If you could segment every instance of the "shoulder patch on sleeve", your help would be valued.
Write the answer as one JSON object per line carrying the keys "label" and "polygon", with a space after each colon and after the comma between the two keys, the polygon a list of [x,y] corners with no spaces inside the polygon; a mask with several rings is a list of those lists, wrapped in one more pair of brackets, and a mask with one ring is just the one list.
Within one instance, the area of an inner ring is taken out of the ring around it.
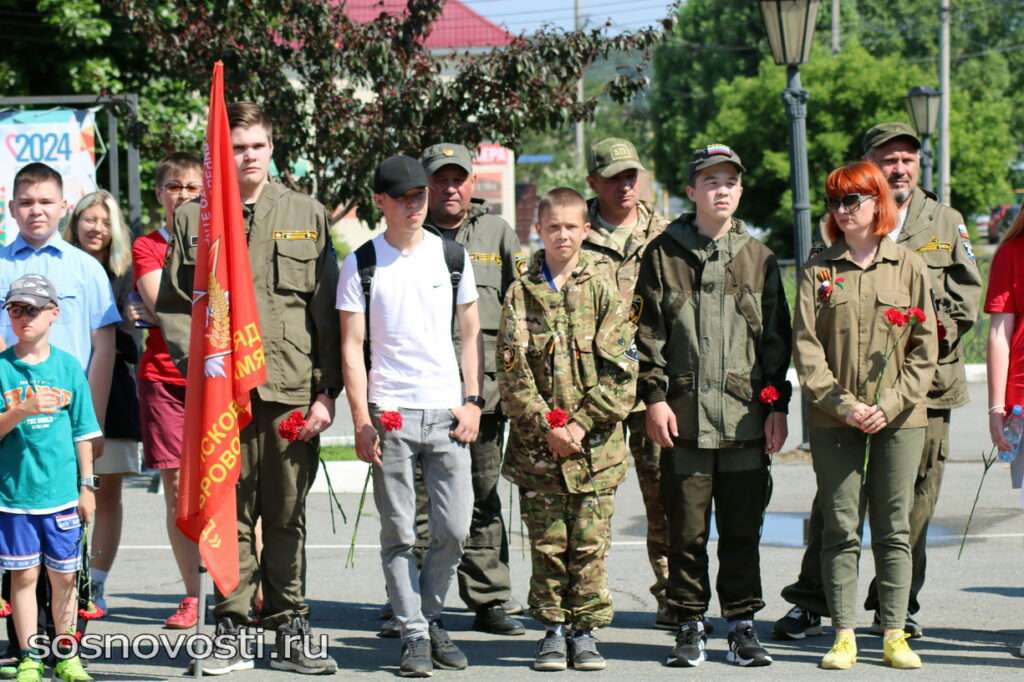
{"label": "shoulder patch on sleeve", "polygon": [[511,372],[515,367],[516,356],[513,348],[506,345],[502,350],[502,363],[504,372]]}
{"label": "shoulder patch on sleeve", "polygon": [[632,324],[637,325],[642,315],[643,303],[643,298],[639,295],[635,295],[632,301],[629,312],[629,319]]}
{"label": "shoulder patch on sleeve", "polygon": [[966,255],[971,261],[975,261],[975,255],[972,246],[969,233],[965,225],[965,224],[960,223],[957,228],[962,241],[963,247]]}

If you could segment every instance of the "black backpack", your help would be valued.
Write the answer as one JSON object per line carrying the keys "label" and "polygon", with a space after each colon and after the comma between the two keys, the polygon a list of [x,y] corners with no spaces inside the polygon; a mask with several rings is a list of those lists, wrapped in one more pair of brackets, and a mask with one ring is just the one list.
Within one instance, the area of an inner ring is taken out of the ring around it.
{"label": "black backpack", "polygon": [[[365,329],[363,349],[366,369],[370,370],[370,309],[371,287],[376,268],[376,254],[372,239],[362,244],[355,252],[358,272],[362,288],[365,310]],[[457,293],[465,264],[465,249],[452,239],[442,237],[443,252],[446,265],[449,272],[452,290],[452,324],[454,324],[457,301]]]}

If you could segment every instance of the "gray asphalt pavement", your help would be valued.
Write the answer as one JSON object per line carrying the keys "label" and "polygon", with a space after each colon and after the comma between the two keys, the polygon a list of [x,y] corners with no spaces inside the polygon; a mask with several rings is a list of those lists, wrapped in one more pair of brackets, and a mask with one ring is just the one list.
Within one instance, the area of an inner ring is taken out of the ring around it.
{"label": "gray asphalt pavement", "polygon": [[[937,680],[1019,679],[1024,663],[1016,654],[1024,636],[1024,621],[1018,612],[1024,592],[1021,567],[1024,556],[1024,528],[1017,494],[1009,489],[1009,472],[1000,464],[990,471],[962,560],[956,560],[960,536],[981,474],[980,453],[988,443],[983,384],[973,384],[971,405],[954,413],[951,458],[932,533],[928,582],[922,595],[924,638],[912,644],[924,659],[924,675]],[[601,650],[609,660],[608,669],[594,678],[638,680],[746,676],[774,680],[822,674],[815,666],[831,642],[831,633],[796,644],[770,641],[771,623],[787,611],[779,590],[797,576],[802,549],[802,521],[815,490],[813,471],[807,462],[775,465],[775,486],[762,546],[762,570],[766,609],[759,614],[758,631],[776,661],[771,667],[747,671],[725,663],[725,629],[714,600],[709,614],[718,629],[709,642],[709,661],[697,670],[668,669],[660,664],[673,641],[670,634],[651,629],[655,603],[649,592],[650,577],[644,545],[645,514],[633,475],[619,490],[609,571],[616,612],[613,626],[600,632]],[[346,679],[391,679],[397,675],[398,642],[375,637],[384,591],[376,545],[378,529],[376,513],[369,499],[357,540],[356,567],[343,567],[359,495],[342,496],[350,521],[332,534],[327,495],[317,494],[309,502],[309,591],[314,629],[329,636],[330,649]],[[106,586],[111,615],[89,627],[92,633],[169,634],[160,625],[179,599],[181,589],[163,530],[163,502],[145,490],[146,481],[138,479],[125,492],[126,517],[122,549]],[[444,622],[470,658],[471,668],[464,672],[437,671],[434,678],[473,681],[537,678],[528,668],[541,628],[527,618],[527,636],[506,639],[470,631],[472,616],[463,609],[453,589]],[[97,680],[157,680],[182,676],[188,658],[182,653],[175,659],[162,655],[153,660],[96,660],[89,667]],[[859,678],[887,679],[914,675],[882,667],[880,639],[866,634],[872,615],[863,613],[858,641],[862,656],[852,674]],[[525,604],[530,564],[517,517],[511,523],[513,591]],[[261,661],[255,671],[232,674],[232,679],[277,681],[287,676]],[[869,548],[862,558],[861,592],[874,572]],[[502,495],[507,499],[508,483],[502,483]],[[718,564],[712,555],[712,579]],[[790,427],[798,430],[795,414]],[[267,634],[268,653],[273,635]]]}

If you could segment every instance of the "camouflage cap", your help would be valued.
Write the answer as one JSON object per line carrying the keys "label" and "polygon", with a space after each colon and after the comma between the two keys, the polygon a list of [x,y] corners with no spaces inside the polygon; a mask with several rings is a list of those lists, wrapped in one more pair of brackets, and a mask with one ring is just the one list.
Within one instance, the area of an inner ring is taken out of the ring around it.
{"label": "camouflage cap", "polygon": [[59,302],[55,288],[47,278],[38,274],[27,274],[17,279],[11,284],[4,301],[5,308],[13,304],[25,304],[39,307],[43,307],[50,303],[58,306]]}
{"label": "camouflage cap", "polygon": [[911,139],[919,149],[921,146],[921,142],[915,130],[909,125],[905,123],[895,122],[886,122],[874,126],[867,131],[863,138],[863,153],[866,154],[872,150],[891,141],[899,137],[906,137]]}
{"label": "camouflage cap", "polygon": [[588,174],[592,176],[598,175],[604,178],[610,178],[623,171],[631,169],[645,170],[640,160],[634,145],[627,140],[620,138],[605,138],[592,145],[588,157]]}
{"label": "camouflage cap", "polygon": [[692,181],[700,171],[722,163],[730,163],[736,166],[740,172],[746,172],[744,165],[736,152],[724,144],[711,144],[695,150],[689,168],[689,180]]}
{"label": "camouflage cap", "polygon": [[421,155],[420,160],[427,174],[432,175],[445,165],[456,165],[472,175],[472,153],[463,145],[447,143],[439,143],[426,148]]}

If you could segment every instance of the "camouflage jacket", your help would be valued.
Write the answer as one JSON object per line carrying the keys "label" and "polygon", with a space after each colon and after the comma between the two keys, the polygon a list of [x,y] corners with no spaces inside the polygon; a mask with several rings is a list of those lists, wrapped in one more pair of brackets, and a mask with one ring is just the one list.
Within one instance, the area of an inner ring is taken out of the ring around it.
{"label": "camouflage jacket", "polygon": [[[715,242],[699,234],[691,215],[683,215],[649,246],[642,263],[633,309],[640,321],[636,339],[640,362],[639,394],[647,404],[667,401],[678,419],[679,445],[712,449],[747,445],[762,441],[764,423],[770,409],[786,413],[792,390],[786,376],[791,354],[791,321],[775,254],[748,234],[742,221],[734,220],[732,230]],[[781,395],[771,406],[761,403],[760,392],[771,384]]]}
{"label": "camouflage jacket", "polygon": [[[512,422],[502,474],[523,488],[548,492],[580,493],[615,488],[625,477],[627,449],[621,424],[635,402],[637,363],[631,346],[635,329],[628,319],[628,311],[610,281],[594,274],[598,264],[594,255],[583,252],[575,270],[560,292],[552,289],[542,273],[544,250],[535,253],[525,274],[509,288],[502,314],[499,334],[498,383],[504,412]],[[561,407],[587,432],[582,454],[558,460],[547,448],[547,411]]]}
{"label": "camouflage jacket", "polygon": [[642,258],[647,245],[665,230],[668,222],[644,202],[639,202],[638,207],[639,220],[632,233],[624,242],[620,241],[614,233],[604,227],[599,219],[597,199],[593,198],[588,201],[588,213],[591,231],[583,245],[584,250],[595,252],[605,256],[608,269],[617,285],[624,302],[629,305],[632,300]]}

